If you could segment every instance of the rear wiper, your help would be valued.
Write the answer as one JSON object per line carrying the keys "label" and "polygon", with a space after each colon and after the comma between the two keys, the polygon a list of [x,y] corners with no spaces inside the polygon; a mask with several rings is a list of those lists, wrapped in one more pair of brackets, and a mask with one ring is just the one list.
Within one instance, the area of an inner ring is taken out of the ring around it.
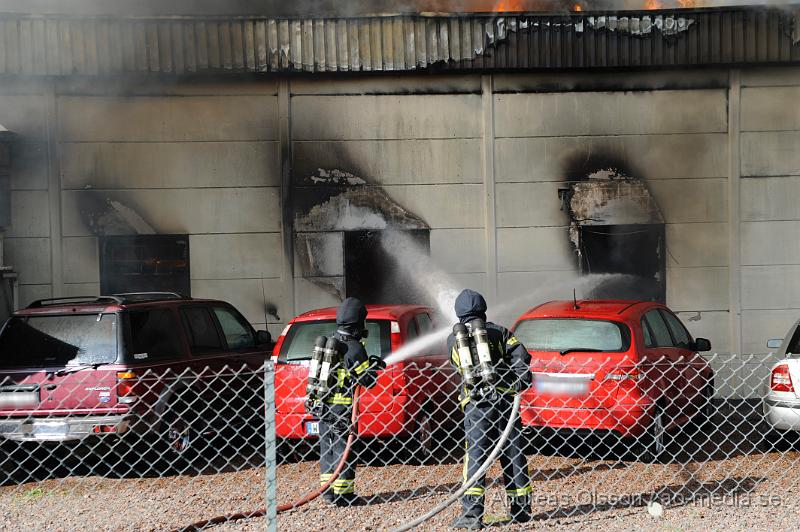
{"label": "rear wiper", "polygon": [[86,364],[68,367],[63,368],[58,370],[54,372],[54,375],[61,376],[73,373],[87,369],[96,369],[103,365],[110,364],[101,362],[100,363]]}
{"label": "rear wiper", "polygon": [[573,352],[605,352],[602,350],[595,349],[593,348],[578,347],[576,348],[570,348],[560,351],[560,354],[563,355]]}

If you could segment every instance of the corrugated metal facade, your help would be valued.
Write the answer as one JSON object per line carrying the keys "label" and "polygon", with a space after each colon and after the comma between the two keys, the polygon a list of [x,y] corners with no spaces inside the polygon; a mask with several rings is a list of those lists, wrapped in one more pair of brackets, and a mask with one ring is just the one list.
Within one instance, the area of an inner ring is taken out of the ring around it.
{"label": "corrugated metal facade", "polygon": [[431,68],[456,70],[746,64],[798,62],[800,55],[795,26],[798,15],[784,10],[761,8],[733,8],[717,10],[691,10],[597,14],[494,16],[476,15],[428,16],[396,16],[340,19],[276,19],[252,17],[208,18],[119,18],[0,15],[0,74],[45,75],[112,75],[126,73],[186,74],[191,73],[398,71]]}

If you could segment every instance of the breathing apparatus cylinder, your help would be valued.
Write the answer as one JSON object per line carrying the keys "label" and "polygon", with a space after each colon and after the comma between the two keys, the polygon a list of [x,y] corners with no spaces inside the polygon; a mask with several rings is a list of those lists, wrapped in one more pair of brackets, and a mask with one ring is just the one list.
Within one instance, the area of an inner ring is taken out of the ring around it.
{"label": "breathing apparatus cylinder", "polygon": [[320,388],[320,379],[321,367],[323,362],[324,350],[328,339],[324,336],[318,336],[315,341],[312,351],[311,359],[309,369],[308,382],[306,391],[308,399],[312,401],[319,398],[321,393]]}
{"label": "breathing apparatus cylinder", "polygon": [[478,357],[478,361],[480,369],[480,377],[484,383],[492,385],[496,382],[496,372],[492,361],[488,336],[484,320],[476,319],[470,322],[471,334],[474,341]]}
{"label": "breathing apparatus cylinder", "polygon": [[327,395],[335,383],[335,379],[332,383],[332,369],[338,365],[339,359],[338,341],[333,337],[328,338],[323,351],[323,355],[319,378],[319,383],[320,397]]}
{"label": "breathing apparatus cylinder", "polygon": [[469,332],[466,326],[461,323],[454,324],[453,331],[459,360],[459,364],[464,382],[469,387],[474,387],[477,383],[477,378],[474,369],[474,364]]}

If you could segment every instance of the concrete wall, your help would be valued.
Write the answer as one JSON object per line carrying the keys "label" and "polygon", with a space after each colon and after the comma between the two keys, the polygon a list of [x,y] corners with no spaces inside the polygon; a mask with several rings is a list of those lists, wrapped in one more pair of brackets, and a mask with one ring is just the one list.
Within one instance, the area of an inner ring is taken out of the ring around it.
{"label": "concrete wall", "polygon": [[[744,71],[740,99],[731,102],[726,72],[629,77],[625,91],[615,88],[615,76],[536,75],[381,77],[183,84],[44,84],[6,83],[0,90],[0,123],[21,135],[12,180],[12,225],[6,232],[6,261],[20,272],[22,302],[51,295],[95,293],[99,290],[97,234],[86,222],[85,206],[110,198],[134,210],[157,231],[190,234],[192,295],[230,299],[257,327],[264,323],[264,302],[276,303],[282,318],[269,326],[274,334],[292,314],[338,301],[311,278],[288,279],[292,262],[284,259],[283,198],[309,190],[309,177],[334,169],[363,179],[430,227],[431,256],[457,282],[514,302],[514,313],[545,299],[569,297],[573,286],[586,290],[577,277],[577,259],[568,239],[569,219],[561,209],[557,190],[582,177],[577,169],[585,158],[608,157],[648,186],[666,223],[667,303],[678,312],[693,334],[710,338],[717,352],[728,352],[738,345],[756,357],[735,357],[728,366],[739,368],[722,378],[759,386],[764,378],[766,338],[781,337],[800,313],[800,250],[795,236],[800,228],[800,160],[794,147],[800,139],[800,75],[796,69]],[[320,239],[332,258],[316,264],[312,275],[342,284],[341,236],[307,234],[304,238]],[[735,184],[741,191],[740,205],[728,205],[729,191]],[[737,112],[741,127],[731,132],[730,112]],[[731,269],[728,259],[738,251],[742,260]],[[472,251],[467,261],[457,252],[465,247]],[[578,77],[582,91],[568,92]]]}

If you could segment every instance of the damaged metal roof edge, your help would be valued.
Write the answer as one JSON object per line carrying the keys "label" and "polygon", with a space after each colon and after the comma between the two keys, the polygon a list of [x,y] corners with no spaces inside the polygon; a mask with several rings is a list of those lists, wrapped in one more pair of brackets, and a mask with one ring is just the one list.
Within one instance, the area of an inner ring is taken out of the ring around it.
{"label": "damaged metal roof edge", "polygon": [[800,59],[798,40],[800,11],[767,7],[555,14],[490,14],[404,15],[349,18],[184,17],[83,17],[0,14],[0,75],[53,76],[108,76],[130,74],[186,75],[207,73],[332,72],[390,72],[424,70],[488,70],[646,67],[704,65],[797,63]]}

